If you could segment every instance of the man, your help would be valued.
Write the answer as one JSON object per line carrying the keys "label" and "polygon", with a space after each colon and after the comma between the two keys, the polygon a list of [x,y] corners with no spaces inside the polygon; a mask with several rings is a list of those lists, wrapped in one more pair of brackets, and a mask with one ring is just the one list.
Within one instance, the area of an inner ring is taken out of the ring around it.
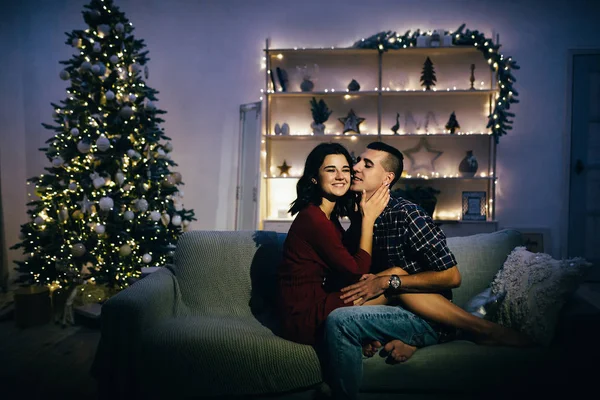
{"label": "man", "polygon": [[[367,276],[357,284],[344,288],[342,297],[345,301],[360,304],[383,293],[391,297],[400,293],[423,292],[438,292],[451,300],[451,288],[460,286],[461,277],[456,265],[456,259],[447,247],[445,235],[419,206],[400,198],[391,198],[386,208],[378,219],[374,227],[372,271],[380,274]],[[333,311],[326,320],[325,335],[325,344],[330,367],[327,367],[327,379],[335,396],[342,398],[357,398],[362,378],[362,347],[365,343],[373,342],[364,349],[366,355],[373,355],[382,343],[386,343],[384,350],[396,361],[406,361],[418,347],[435,344],[452,334],[453,329],[429,322],[402,307],[383,306],[345,307]],[[388,183],[392,187],[400,177],[403,169],[403,156],[396,148],[380,142],[368,144],[366,151],[361,154],[355,166],[351,190],[358,192],[364,191],[367,197],[371,196],[382,183]],[[435,312],[436,303],[420,305],[431,309],[424,311]],[[349,236],[358,229],[353,221]]]}

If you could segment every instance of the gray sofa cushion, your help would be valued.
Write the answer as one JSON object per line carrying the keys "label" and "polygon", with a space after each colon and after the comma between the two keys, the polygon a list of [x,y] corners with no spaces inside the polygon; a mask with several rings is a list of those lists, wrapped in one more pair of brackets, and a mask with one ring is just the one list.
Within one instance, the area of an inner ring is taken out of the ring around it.
{"label": "gray sofa cushion", "polygon": [[488,287],[511,251],[522,243],[522,238],[520,232],[513,230],[504,230],[496,232],[463,237],[454,237],[446,239],[448,246],[455,256],[462,276],[462,282],[459,288],[453,289],[454,301],[459,307],[464,307],[468,300]]}
{"label": "gray sofa cushion", "polygon": [[469,392],[507,385],[516,385],[521,378],[531,377],[546,363],[550,362],[549,353],[540,348],[532,348],[526,349],[518,348],[483,346],[466,341],[455,341],[420,349],[405,363],[393,365],[386,364],[384,359],[377,355],[370,359],[364,361],[364,378],[361,391],[369,392],[374,391],[406,392],[415,391],[448,392],[448,391]]}
{"label": "gray sofa cushion", "polygon": [[183,234],[179,239],[174,261],[175,266],[174,271],[180,286],[182,300],[191,315],[216,315],[248,317],[265,312],[264,308],[275,304],[275,270],[280,262],[282,254],[281,236],[274,232],[258,231],[223,231],[193,231]]}
{"label": "gray sofa cushion", "polygon": [[[196,316],[184,318],[174,318],[163,321],[144,333],[142,344],[142,364],[145,370],[152,372],[141,378],[142,388],[151,395],[161,394],[170,399],[174,388],[178,388],[178,394],[185,396],[239,394],[256,394],[287,391],[317,384],[322,380],[318,358],[311,346],[299,345],[276,336],[268,329],[251,317]],[[166,388],[164,382],[170,382]]]}

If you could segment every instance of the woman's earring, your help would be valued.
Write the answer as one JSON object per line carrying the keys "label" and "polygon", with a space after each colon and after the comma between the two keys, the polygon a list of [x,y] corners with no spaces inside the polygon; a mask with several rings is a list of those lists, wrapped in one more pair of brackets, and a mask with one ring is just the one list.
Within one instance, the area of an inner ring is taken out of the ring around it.
{"label": "woman's earring", "polygon": [[315,178],[311,178],[311,182],[316,185],[317,183],[316,179]]}

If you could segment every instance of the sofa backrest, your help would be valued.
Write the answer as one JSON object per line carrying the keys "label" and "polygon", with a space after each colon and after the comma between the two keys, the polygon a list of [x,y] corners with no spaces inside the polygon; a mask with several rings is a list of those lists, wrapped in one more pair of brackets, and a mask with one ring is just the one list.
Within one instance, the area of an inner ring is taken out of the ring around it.
{"label": "sofa backrest", "polygon": [[262,315],[272,314],[268,311],[276,305],[275,272],[281,260],[284,235],[265,231],[191,231],[183,234],[178,242],[174,258],[174,271],[178,280],[183,301],[192,314],[215,315],[233,315],[241,317],[253,316],[260,320]]}
{"label": "sofa backrest", "polygon": [[[253,316],[269,327],[274,324],[274,309],[277,303],[276,280],[276,271],[281,260],[283,243],[285,239],[285,234],[266,231],[190,231],[180,237],[175,254],[174,271],[178,280],[183,301],[191,313],[209,315],[233,315],[243,317]],[[488,287],[497,272],[502,266],[508,255],[514,248],[522,244],[521,233],[513,230],[505,230],[497,232],[463,237],[447,238],[448,246],[455,256],[462,276],[462,285],[454,291],[454,302],[461,307],[473,296]]]}
{"label": "sofa backrest", "polygon": [[452,237],[447,239],[448,246],[457,259],[458,267],[462,277],[461,287],[453,290],[454,302],[462,308],[468,300],[488,287],[497,272],[503,265],[507,257],[515,247],[522,245],[522,237],[520,232],[513,230],[503,230],[495,232],[462,237]]}

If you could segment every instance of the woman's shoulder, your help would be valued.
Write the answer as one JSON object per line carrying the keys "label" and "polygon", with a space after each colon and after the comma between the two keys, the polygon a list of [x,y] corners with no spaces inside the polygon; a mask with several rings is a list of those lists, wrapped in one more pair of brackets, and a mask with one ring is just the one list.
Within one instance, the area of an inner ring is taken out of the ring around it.
{"label": "woman's shoulder", "polygon": [[310,225],[323,223],[323,222],[328,220],[323,211],[317,206],[313,204],[309,204],[299,212],[295,219],[293,224],[300,224],[304,225],[309,223]]}

